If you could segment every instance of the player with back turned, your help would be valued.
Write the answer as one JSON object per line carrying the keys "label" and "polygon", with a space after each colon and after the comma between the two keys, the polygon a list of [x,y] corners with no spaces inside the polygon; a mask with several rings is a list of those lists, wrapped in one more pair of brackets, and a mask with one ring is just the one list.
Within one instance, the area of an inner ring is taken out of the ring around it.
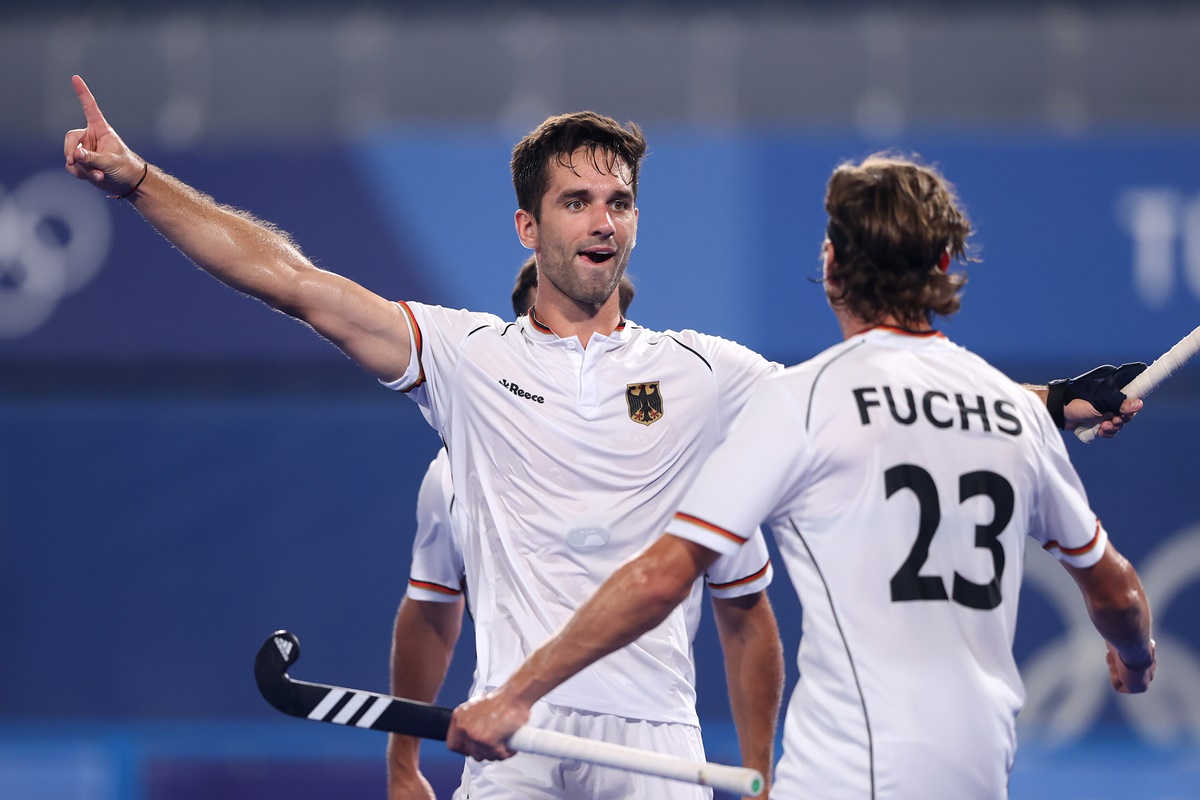
{"label": "player with back turned", "polygon": [[[477,692],[497,687],[531,649],[547,639],[618,565],[651,542],[757,382],[780,367],[733,342],[691,331],[658,333],[624,320],[617,289],[636,242],[638,174],[647,145],[638,129],[589,112],[551,117],[516,145],[512,163],[518,239],[538,258],[537,305],[512,323],[490,314],[413,302],[393,302],[310,262],[287,235],[241,211],[222,205],[148,163],[128,148],[104,118],[82,79],[73,78],[88,127],[67,133],[64,149],[68,171],[127,201],[190,260],[221,281],[309,324],[381,382],[413,400],[447,447],[455,500],[452,527],[460,542],[476,636]],[[704,761],[691,642],[692,608],[681,608],[666,624],[550,696],[537,709],[539,727]],[[768,771],[782,686],[782,647],[765,591],[723,601],[718,621],[734,720],[745,765]],[[461,794],[473,798],[619,796],[703,800],[712,790],[649,776],[529,756],[504,765],[467,761]],[[435,690],[446,670],[445,649],[413,647],[403,652],[414,685]],[[432,796],[418,771],[392,771],[391,798]],[[763,562],[750,579],[766,580],[771,567]]]}
{"label": "player with back turned", "polygon": [[771,526],[804,609],[799,681],[786,715],[783,752],[771,793],[778,798],[1004,798],[1016,748],[1015,719],[1024,695],[1012,650],[1026,536],[1054,555],[1074,578],[1096,628],[1106,642],[1111,683],[1118,692],[1142,692],[1152,680],[1155,663],[1150,607],[1133,567],[1119,554],[1092,510],[1049,414],[1028,392],[934,329],[933,319],[957,312],[963,275],[947,270],[951,259],[965,260],[969,224],[950,185],[933,169],[897,155],[879,155],[834,170],[825,196],[829,235],[823,251],[825,289],[845,341],[761,384],[724,442],[714,451],[660,540],[619,570],[562,631],[530,657],[505,686],[456,710],[449,738],[451,745],[478,758],[506,756],[505,737],[524,720],[529,703],[580,668],[657,624],[697,573],[721,553],[734,552],[760,522]]}

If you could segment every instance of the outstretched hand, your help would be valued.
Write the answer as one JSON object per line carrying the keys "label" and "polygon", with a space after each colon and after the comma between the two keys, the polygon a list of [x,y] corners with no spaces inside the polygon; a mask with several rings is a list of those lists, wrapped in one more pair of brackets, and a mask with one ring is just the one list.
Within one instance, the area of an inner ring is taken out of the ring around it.
{"label": "outstretched hand", "polygon": [[94,97],[82,78],[76,74],[71,80],[80,102],[87,127],[69,131],[65,136],[64,151],[67,171],[79,178],[90,182],[114,196],[124,196],[141,180],[147,163],[129,149],[105,119]]}

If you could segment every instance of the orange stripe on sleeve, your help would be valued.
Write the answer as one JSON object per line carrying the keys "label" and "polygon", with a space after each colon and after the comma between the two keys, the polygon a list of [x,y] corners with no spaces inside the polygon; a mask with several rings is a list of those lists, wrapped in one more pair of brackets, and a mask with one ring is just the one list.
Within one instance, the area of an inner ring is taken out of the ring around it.
{"label": "orange stripe on sleeve", "polygon": [[694,516],[680,512],[678,512],[674,515],[674,519],[693,524],[737,542],[739,544],[743,544],[747,541],[747,537],[743,537],[725,529]]}
{"label": "orange stripe on sleeve", "polygon": [[419,370],[418,378],[412,385],[402,391],[406,393],[422,385],[425,381],[425,375],[422,362],[423,344],[423,335],[413,313],[405,301],[397,301],[398,304],[406,314],[411,326],[411,328],[416,339],[416,347]]}
{"label": "orange stripe on sleeve", "polygon": [[724,583],[709,583],[710,589],[722,590],[739,586],[754,582],[764,576],[770,566],[770,560],[759,570],[748,576],[732,581]]}
{"label": "orange stripe on sleeve", "polygon": [[462,594],[462,591],[443,586],[438,584],[409,578],[409,586],[416,588],[427,590],[451,596],[457,596]]}
{"label": "orange stripe on sleeve", "polygon": [[1076,548],[1063,548],[1057,540],[1052,540],[1046,543],[1042,548],[1046,550],[1056,549],[1065,554],[1071,556],[1076,556],[1084,554],[1091,550],[1098,543],[1101,527],[1100,520],[1097,518],[1095,531],[1092,538],[1086,545]]}

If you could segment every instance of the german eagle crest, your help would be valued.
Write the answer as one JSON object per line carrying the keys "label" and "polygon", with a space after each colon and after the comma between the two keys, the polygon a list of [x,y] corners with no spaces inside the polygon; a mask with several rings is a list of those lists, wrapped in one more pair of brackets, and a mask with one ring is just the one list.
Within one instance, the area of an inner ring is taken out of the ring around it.
{"label": "german eagle crest", "polygon": [[642,425],[650,425],[663,417],[664,407],[659,382],[653,382],[627,384],[626,397],[630,419]]}

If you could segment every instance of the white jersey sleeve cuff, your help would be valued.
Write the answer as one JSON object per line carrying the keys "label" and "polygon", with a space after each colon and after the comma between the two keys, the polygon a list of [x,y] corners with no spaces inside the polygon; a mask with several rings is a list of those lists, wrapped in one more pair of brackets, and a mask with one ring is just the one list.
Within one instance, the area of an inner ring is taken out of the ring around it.
{"label": "white jersey sleeve cuff", "polygon": [[406,596],[411,599],[424,602],[445,603],[454,602],[463,596],[463,591],[424,581],[410,579],[406,591]]}
{"label": "white jersey sleeve cuff", "polygon": [[694,516],[680,512],[674,515],[666,529],[666,533],[694,542],[716,552],[727,554],[736,553],[739,548],[748,541],[748,538],[732,532]]}
{"label": "white jersey sleeve cuff", "polygon": [[740,597],[766,590],[773,578],[773,568],[769,560],[756,572],[739,579],[722,583],[710,582],[707,585],[712,597],[717,598],[731,598]]}
{"label": "white jersey sleeve cuff", "polygon": [[415,322],[409,310],[405,309],[403,305],[401,305],[401,312],[409,328],[410,336],[410,357],[407,369],[399,378],[391,381],[378,380],[382,385],[394,391],[407,391],[415,386],[422,374],[422,366],[420,362],[419,339],[419,333],[415,328]]}
{"label": "white jersey sleeve cuff", "polygon": [[1042,547],[1061,562],[1076,568],[1087,568],[1097,563],[1105,552],[1108,537],[1106,531],[1097,519],[1095,533],[1091,541],[1082,546],[1073,548],[1064,546],[1056,540],[1049,541]]}

